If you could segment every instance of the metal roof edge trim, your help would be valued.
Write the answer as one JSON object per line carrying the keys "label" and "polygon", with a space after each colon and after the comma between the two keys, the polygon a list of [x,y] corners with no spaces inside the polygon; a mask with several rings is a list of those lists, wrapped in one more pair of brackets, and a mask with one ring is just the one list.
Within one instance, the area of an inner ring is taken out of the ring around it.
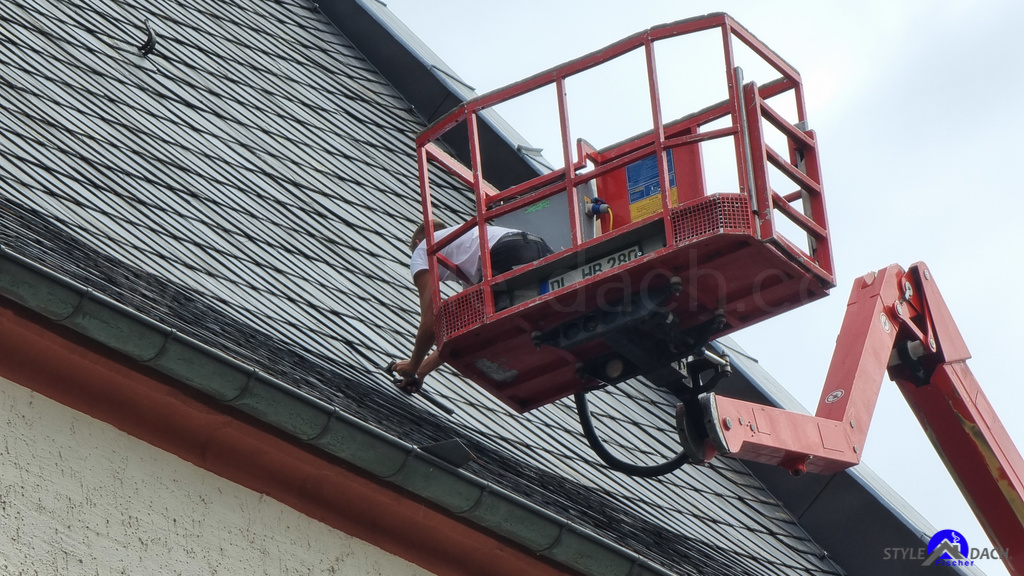
{"label": "metal roof edge trim", "polygon": [[[905,525],[918,531],[922,546],[926,546],[930,539],[938,530],[922,515],[908,503],[879,476],[869,467],[860,465],[846,471],[852,479],[861,485],[895,516],[901,519]],[[984,576],[984,572],[976,566],[950,567],[958,573],[974,576]]]}
{"label": "metal roof edge trim", "polygon": [[[223,353],[185,336],[30,260],[0,245],[0,294],[59,323],[65,324],[90,338],[239,409],[271,425],[367,471],[389,481],[513,541],[573,569],[597,576],[673,576],[670,572],[612,542],[551,513],[522,498],[445,463],[423,451],[233,359]],[[144,351],[130,339],[141,332],[148,341]],[[163,340],[158,348],[151,341],[159,333]]]}
{"label": "metal roof edge trim", "polygon": [[[398,45],[417,61],[439,84],[459,101],[464,102],[479,95],[474,88],[462,78],[383,3],[377,0],[347,0],[359,7],[390,35],[394,38]],[[488,111],[481,115],[500,138],[505,141],[515,154],[540,174],[555,169],[544,159],[525,153],[522,148],[531,148],[530,143],[503,118],[494,111]],[[427,124],[433,122],[437,118],[424,117]],[[448,110],[433,111],[442,114]],[[374,62],[376,67],[381,71],[381,66]]]}
{"label": "metal roof edge trim", "polygon": [[372,17],[398,41],[409,54],[415,58],[426,68],[437,72],[439,76],[443,76],[454,93],[462,92],[463,96],[471,94],[475,95],[475,89],[465,81],[452,69],[403,22],[387,7],[386,3],[375,0],[351,0],[365,12]]}

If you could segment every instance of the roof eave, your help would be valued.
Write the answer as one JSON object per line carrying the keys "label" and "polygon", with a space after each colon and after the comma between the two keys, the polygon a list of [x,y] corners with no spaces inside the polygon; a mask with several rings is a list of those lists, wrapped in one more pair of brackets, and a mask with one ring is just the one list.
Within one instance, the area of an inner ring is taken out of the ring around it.
{"label": "roof eave", "polygon": [[505,537],[568,568],[597,576],[670,576],[669,572],[647,559],[500,488],[456,468],[399,439],[385,433],[224,354],[177,332],[11,251],[0,245],[0,295],[160,372],[376,476],[408,490],[481,527]]}

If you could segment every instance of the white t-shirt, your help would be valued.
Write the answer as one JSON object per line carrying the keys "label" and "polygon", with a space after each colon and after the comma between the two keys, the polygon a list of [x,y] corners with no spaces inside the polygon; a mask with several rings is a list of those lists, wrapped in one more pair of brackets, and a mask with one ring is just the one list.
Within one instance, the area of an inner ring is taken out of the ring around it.
{"label": "white t-shirt", "polygon": [[[440,251],[442,255],[451,261],[470,279],[475,283],[481,281],[481,262],[479,246],[479,231],[478,227],[474,227]],[[413,277],[419,271],[428,269],[426,253],[426,242],[422,241],[412,253],[410,264],[410,270]],[[489,248],[493,247],[498,240],[507,233],[518,232],[517,230],[494,226],[487,226]],[[459,281],[458,277],[443,266],[439,265],[438,269],[440,281]],[[435,242],[445,237],[457,228],[450,227],[439,231],[435,231]]]}

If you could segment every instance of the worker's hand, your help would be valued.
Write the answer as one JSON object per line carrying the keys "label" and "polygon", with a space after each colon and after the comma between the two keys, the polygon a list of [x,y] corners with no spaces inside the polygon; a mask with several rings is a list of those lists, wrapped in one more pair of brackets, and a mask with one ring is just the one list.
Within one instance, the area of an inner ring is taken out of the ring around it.
{"label": "worker's hand", "polygon": [[422,380],[414,375],[415,376],[406,376],[398,378],[394,380],[397,387],[404,392],[408,394],[413,394],[419,391],[423,384]]}
{"label": "worker's hand", "polygon": [[418,366],[414,366],[410,360],[401,360],[395,362],[392,368],[393,371],[399,375],[405,377],[415,377]]}
{"label": "worker's hand", "polygon": [[399,389],[409,394],[415,393],[419,391],[422,385],[422,377],[418,376],[416,372],[417,367],[412,364],[411,360],[395,361],[388,366],[388,370],[398,375],[393,381]]}

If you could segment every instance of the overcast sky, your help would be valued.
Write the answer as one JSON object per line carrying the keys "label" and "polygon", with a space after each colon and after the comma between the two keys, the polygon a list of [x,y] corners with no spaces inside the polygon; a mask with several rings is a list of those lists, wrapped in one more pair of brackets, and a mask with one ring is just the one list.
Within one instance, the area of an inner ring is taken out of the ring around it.
{"label": "overcast sky", "polygon": [[[816,405],[853,279],[896,262],[906,267],[919,260],[928,263],[974,356],[969,364],[1014,440],[1024,446],[1024,423],[1017,415],[1024,403],[1020,363],[1024,325],[1024,269],[1019,228],[1024,209],[1020,170],[1024,163],[1024,36],[1024,2],[989,0],[972,2],[947,0],[834,2],[692,1],[547,1],[489,2],[458,0],[387,0],[388,7],[479,93],[495,89],[654,25],[715,11],[726,11],[799,70],[804,80],[809,120],[819,139],[838,282],[830,297],[738,333],[736,339],[811,411]],[[974,547],[989,546],[985,536],[893,383],[885,379],[863,460],[937,528],[960,530]],[[529,140],[533,129],[528,115],[508,118]],[[990,574],[1006,574],[1000,562],[982,561],[979,566]]]}

